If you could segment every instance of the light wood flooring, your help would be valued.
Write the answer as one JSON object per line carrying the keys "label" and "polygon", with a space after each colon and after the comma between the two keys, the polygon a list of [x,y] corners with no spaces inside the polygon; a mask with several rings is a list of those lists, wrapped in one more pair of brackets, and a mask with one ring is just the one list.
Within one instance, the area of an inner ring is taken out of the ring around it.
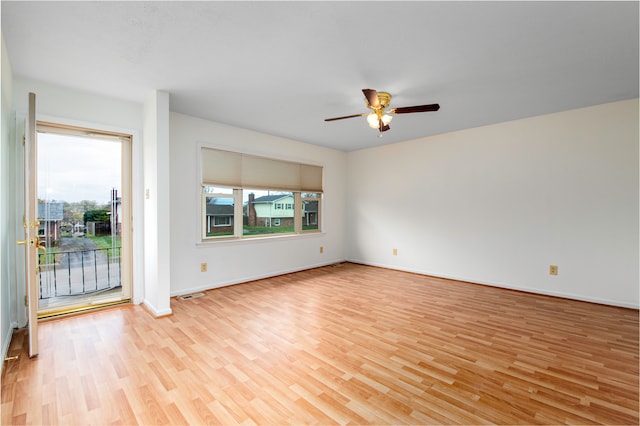
{"label": "light wood flooring", "polygon": [[24,332],[16,332],[8,354],[20,357],[6,363],[2,378],[2,424],[243,424],[247,425],[310,424],[639,424],[639,346],[638,311],[524,293],[353,264],[315,269],[210,291],[203,297],[184,301],[171,299],[172,316],[155,319],[140,306],[130,306],[40,323],[40,356],[28,359]]}

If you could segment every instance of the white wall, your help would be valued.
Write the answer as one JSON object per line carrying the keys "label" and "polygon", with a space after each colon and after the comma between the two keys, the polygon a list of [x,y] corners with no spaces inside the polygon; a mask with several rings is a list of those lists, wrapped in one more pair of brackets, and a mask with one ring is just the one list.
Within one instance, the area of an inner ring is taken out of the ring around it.
{"label": "white wall", "polygon": [[[510,122],[348,153],[348,258],[356,262],[577,299],[638,308],[639,274],[638,99],[635,99]],[[550,276],[548,270],[550,264],[559,265],[559,275]],[[392,256],[392,248],[398,248],[398,256]]]}
{"label": "white wall", "polygon": [[170,301],[170,232],[167,231],[170,226],[170,193],[169,189],[170,177],[169,171],[170,157],[169,116],[169,94],[161,91],[154,91],[144,104],[144,200],[144,264],[145,288],[144,303],[154,315],[159,316],[171,314]]}
{"label": "white wall", "polygon": [[37,104],[37,114],[46,116],[59,117],[66,120],[89,123],[99,126],[103,129],[121,129],[142,131],[142,105],[135,103],[63,87],[21,77],[14,76],[14,103],[17,111],[25,113],[27,110],[28,92],[36,92]]}
{"label": "white wall", "polygon": [[[229,126],[179,114],[171,113],[171,188],[171,295],[182,294],[333,263],[346,257],[345,244],[346,190],[346,153]],[[234,242],[200,243],[200,211],[201,207],[198,152],[201,145],[287,160],[324,166],[323,230],[322,234],[310,234],[300,237],[288,237]],[[208,264],[208,272],[200,272],[200,265],[203,261]],[[324,254],[320,253],[319,247],[324,246]]]}
{"label": "white wall", "polygon": [[15,117],[12,106],[12,75],[10,63],[7,53],[4,38],[0,36],[1,42],[1,100],[0,113],[1,117],[0,152],[0,233],[1,237],[0,242],[0,339],[1,350],[0,355],[4,361],[12,334],[13,325],[11,318],[11,293],[10,284],[12,280],[11,272],[11,255],[14,249],[15,241],[15,235],[13,231],[12,220],[11,186],[13,173],[13,162],[11,157],[13,136],[15,125]]}

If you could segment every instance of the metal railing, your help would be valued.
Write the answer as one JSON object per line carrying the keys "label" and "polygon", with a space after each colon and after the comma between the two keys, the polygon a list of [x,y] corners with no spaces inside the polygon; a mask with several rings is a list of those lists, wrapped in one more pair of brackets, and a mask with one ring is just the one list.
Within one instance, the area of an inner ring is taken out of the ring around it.
{"label": "metal railing", "polygon": [[39,299],[45,299],[56,297],[82,295],[99,292],[121,287],[121,246],[112,248],[96,249],[77,251],[64,251],[39,254]]}

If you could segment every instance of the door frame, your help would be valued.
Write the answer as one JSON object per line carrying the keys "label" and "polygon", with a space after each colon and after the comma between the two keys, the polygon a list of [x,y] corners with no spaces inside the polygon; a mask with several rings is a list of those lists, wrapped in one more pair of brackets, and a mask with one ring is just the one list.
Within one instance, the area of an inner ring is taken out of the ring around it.
{"label": "door frame", "polygon": [[28,112],[25,121],[24,148],[24,208],[23,217],[24,239],[21,243],[25,245],[25,273],[26,293],[25,302],[27,309],[27,319],[28,335],[29,357],[32,358],[38,355],[38,322],[37,318],[38,308],[38,250],[39,244],[37,214],[37,154],[36,131],[36,97],[35,93],[28,93]]}
{"label": "door frame", "polygon": [[[131,207],[133,214],[131,222],[132,259],[131,263],[132,285],[132,302],[139,305],[144,299],[144,217],[143,212],[145,203],[144,194],[144,174],[142,128],[109,124],[114,117],[108,116],[104,119],[88,111],[88,115],[82,114],[75,119],[49,113],[38,112],[36,119],[66,125],[87,128],[93,128],[131,135]],[[10,197],[13,201],[9,213],[12,226],[8,236],[13,236],[16,240],[24,237],[23,218],[24,214],[25,178],[24,161],[25,149],[24,142],[28,109],[12,113],[11,122],[10,137],[12,141],[8,154],[13,160],[11,170],[12,182],[15,189]],[[11,319],[12,326],[16,328],[26,328],[28,322],[26,302],[27,298],[24,258],[25,252],[24,248],[17,245],[10,244],[9,254],[13,261],[9,272],[12,277],[13,284],[10,289]]]}
{"label": "door frame", "polygon": [[84,300],[77,303],[52,308],[39,310],[37,318],[45,318],[69,314],[99,307],[109,306],[131,302],[134,291],[133,286],[133,238],[132,227],[133,223],[132,206],[133,201],[132,194],[133,178],[132,174],[133,164],[133,137],[131,133],[104,129],[103,125],[71,124],[65,123],[64,120],[50,119],[37,119],[36,124],[36,133],[43,132],[63,135],[86,136],[90,138],[118,140],[121,144],[121,179],[123,183],[121,188],[122,224],[121,236],[122,258],[121,279],[123,283],[121,295],[115,298],[99,299],[88,301]]}
{"label": "door frame", "polygon": [[130,229],[132,246],[131,272],[132,278],[131,294],[133,304],[141,304],[144,297],[144,202],[144,178],[143,147],[141,130],[133,128],[107,124],[103,122],[93,121],[94,117],[90,119],[74,119],[38,112],[37,121],[53,123],[63,126],[92,129],[119,134],[131,135],[130,165],[131,169],[130,189],[131,211]]}

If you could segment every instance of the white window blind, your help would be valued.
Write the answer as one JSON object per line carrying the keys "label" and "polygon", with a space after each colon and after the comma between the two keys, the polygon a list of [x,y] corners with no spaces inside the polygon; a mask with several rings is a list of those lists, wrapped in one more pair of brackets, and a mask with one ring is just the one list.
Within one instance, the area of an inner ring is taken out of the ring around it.
{"label": "white window blind", "polygon": [[202,172],[202,183],[206,185],[217,185],[233,187],[239,187],[235,186],[242,181],[241,176],[241,156],[231,152],[219,150],[203,148],[201,152]]}
{"label": "white window blind", "polygon": [[244,154],[209,148],[202,148],[201,153],[202,185],[217,185],[238,188],[273,189],[307,192],[323,192],[323,167]]}
{"label": "white window blind", "polygon": [[97,139],[104,139],[118,141],[127,141],[131,140],[131,135],[115,132],[90,129],[46,122],[38,121],[37,124],[37,133],[49,133]]}

